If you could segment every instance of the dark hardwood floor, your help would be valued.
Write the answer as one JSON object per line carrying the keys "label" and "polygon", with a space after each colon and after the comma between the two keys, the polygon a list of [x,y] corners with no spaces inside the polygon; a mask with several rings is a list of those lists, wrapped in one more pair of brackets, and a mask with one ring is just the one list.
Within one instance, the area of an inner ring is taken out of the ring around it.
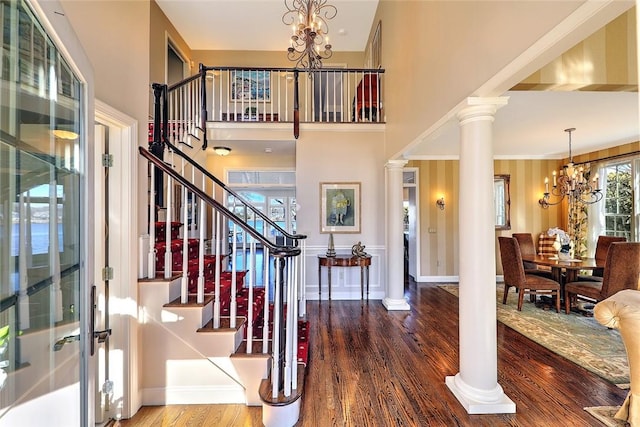
{"label": "dark hardwood floor", "polygon": [[[488,426],[603,426],[582,408],[588,406],[619,405],[626,395],[625,391],[535,343],[498,322],[498,380],[505,392],[516,404],[516,414],[486,415],[468,415],[443,382],[445,377],[458,373],[458,299],[433,284],[417,286],[413,281],[406,288],[411,307],[410,312],[387,312],[379,301],[308,301],[308,318],[310,322],[310,357],[299,426]],[[261,408],[241,405],[176,405],[165,407],[144,407],[130,420],[121,421],[120,426],[261,426]]]}

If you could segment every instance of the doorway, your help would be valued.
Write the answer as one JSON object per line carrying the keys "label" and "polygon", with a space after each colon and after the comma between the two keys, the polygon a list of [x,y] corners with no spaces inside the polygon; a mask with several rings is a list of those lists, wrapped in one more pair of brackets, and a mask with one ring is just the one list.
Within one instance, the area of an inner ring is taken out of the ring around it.
{"label": "doorway", "polygon": [[137,201],[135,197],[137,186],[137,131],[136,121],[96,99],[95,104],[94,183],[93,187],[95,220],[93,253],[95,269],[94,279],[96,308],[94,317],[97,331],[111,330],[111,334],[95,341],[95,363],[88,368],[95,374],[95,385],[93,390],[95,398],[95,418],[97,426],[113,419],[130,418],[140,406],[140,397],[137,391],[137,313],[135,308],[137,297],[137,256],[138,250],[137,227]]}
{"label": "doorway", "polygon": [[419,172],[418,168],[410,167],[403,170],[403,197],[404,219],[404,242],[405,246],[404,250],[405,258],[405,277],[410,276],[417,281],[420,275],[419,266],[420,253],[419,208],[419,190],[418,186],[419,178]]}

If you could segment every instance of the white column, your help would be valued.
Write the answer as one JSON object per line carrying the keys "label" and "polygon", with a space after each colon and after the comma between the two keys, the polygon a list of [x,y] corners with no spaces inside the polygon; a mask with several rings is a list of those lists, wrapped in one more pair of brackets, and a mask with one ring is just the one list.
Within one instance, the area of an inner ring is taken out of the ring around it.
{"label": "white column", "polygon": [[506,104],[507,98],[469,98],[465,106],[457,115],[460,123],[460,148],[459,241],[459,321],[460,373],[446,377],[446,384],[470,414],[515,413],[515,403],[506,396],[497,381],[497,358],[495,228],[493,197],[493,148],[492,131],[495,112],[502,105]]}
{"label": "white column", "polygon": [[382,302],[388,311],[395,310],[409,310],[410,308],[404,296],[404,277],[403,220],[403,168],[408,161],[402,160],[389,160],[385,166],[386,172],[386,237],[387,247],[386,258],[387,272],[386,295]]}

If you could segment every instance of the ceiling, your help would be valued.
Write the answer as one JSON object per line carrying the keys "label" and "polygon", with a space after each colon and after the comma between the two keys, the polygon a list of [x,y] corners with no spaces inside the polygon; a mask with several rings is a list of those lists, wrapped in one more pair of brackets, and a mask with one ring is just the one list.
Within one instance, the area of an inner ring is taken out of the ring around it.
{"label": "ceiling", "polygon": [[[282,18],[286,10],[284,0],[156,0],[156,2],[176,28],[192,50],[245,50],[286,51],[291,33],[291,27],[284,24]],[[338,11],[336,16],[328,21],[330,41],[334,51],[354,51],[361,52],[365,50],[372,22],[377,8],[378,0],[329,0],[328,4],[334,5]],[[286,0],[290,4],[294,0]]]}
{"label": "ceiling", "polygon": [[[507,93],[510,101],[496,115],[494,126],[494,155],[498,158],[568,158],[568,138],[563,129],[574,127],[572,146],[574,155],[640,140],[638,92],[550,91],[512,91]],[[155,0],[191,48],[195,50],[266,50],[270,51],[285,50],[292,30],[281,21],[285,8],[284,0]],[[338,10],[337,16],[329,22],[331,42],[335,51],[364,51],[377,6],[378,0],[329,0]],[[457,158],[459,151],[459,127],[457,121],[450,121],[433,135],[403,153],[406,158]],[[225,141],[236,153],[249,154],[264,153],[265,143]],[[289,141],[272,141],[266,144],[274,148],[273,153],[284,154],[295,151],[295,144]],[[235,15],[242,19],[228,19]]]}

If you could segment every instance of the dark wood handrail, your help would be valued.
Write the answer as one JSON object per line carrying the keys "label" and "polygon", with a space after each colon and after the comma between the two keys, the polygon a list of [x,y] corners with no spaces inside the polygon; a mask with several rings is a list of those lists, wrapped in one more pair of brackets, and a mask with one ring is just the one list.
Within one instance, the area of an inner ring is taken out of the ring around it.
{"label": "dark wood handrail", "polygon": [[170,176],[215,209],[234,221],[245,231],[265,246],[269,248],[271,254],[277,257],[288,257],[300,255],[301,251],[298,247],[276,245],[267,239],[242,219],[186,179],[143,147],[139,147],[140,154],[152,163],[159,169]]}
{"label": "dark wood handrail", "polygon": [[[238,199],[242,200],[241,196],[234,191],[204,168],[199,164],[194,161],[174,145],[167,141],[165,141],[167,147],[190,163],[194,167],[218,185],[224,190]],[[264,213],[256,208],[252,205],[245,202],[245,206],[271,226],[287,238],[296,241],[302,239],[306,239],[307,235],[296,234],[292,234],[286,231],[273,221]]]}

